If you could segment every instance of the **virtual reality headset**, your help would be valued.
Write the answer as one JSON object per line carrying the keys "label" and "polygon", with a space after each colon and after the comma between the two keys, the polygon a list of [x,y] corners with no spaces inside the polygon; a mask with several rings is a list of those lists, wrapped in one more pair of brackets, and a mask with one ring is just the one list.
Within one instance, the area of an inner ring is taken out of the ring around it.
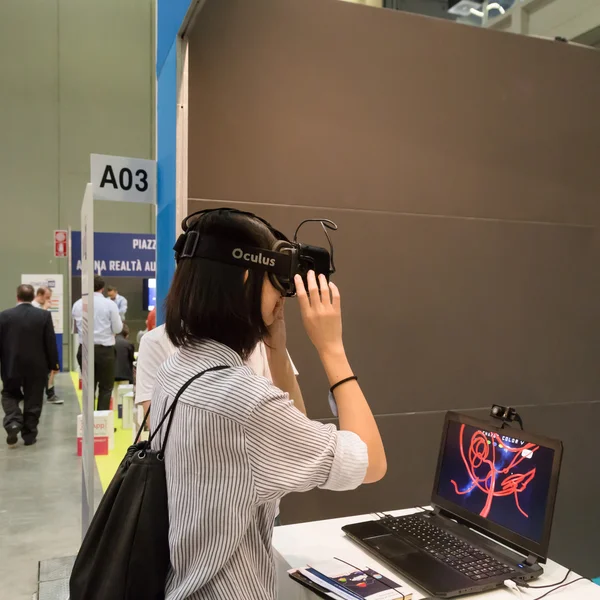
{"label": "virtual reality headset", "polygon": [[[283,296],[292,297],[296,293],[294,278],[296,274],[300,274],[307,286],[306,276],[312,269],[317,276],[323,274],[328,280],[335,271],[333,256],[333,246],[327,230],[337,230],[337,225],[328,219],[308,219],[301,222],[297,228],[292,242],[265,220],[251,213],[227,208],[201,210],[188,216],[182,223],[183,232],[174,246],[176,262],[187,259],[201,258],[239,267],[266,272],[272,284]],[[260,248],[243,245],[225,238],[201,234],[190,227],[190,220],[215,211],[223,211],[246,216],[261,222],[270,230],[276,240],[271,248]],[[300,243],[297,239],[300,228],[308,222],[320,223],[329,244],[329,249]]]}

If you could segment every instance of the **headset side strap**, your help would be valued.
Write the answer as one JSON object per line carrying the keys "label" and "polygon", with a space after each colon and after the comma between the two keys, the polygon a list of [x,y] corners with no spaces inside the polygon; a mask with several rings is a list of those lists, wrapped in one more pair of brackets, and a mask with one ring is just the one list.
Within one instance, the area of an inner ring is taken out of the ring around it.
{"label": "headset side strap", "polygon": [[[211,237],[205,237],[196,242],[191,242],[194,246],[193,256],[216,261],[222,263],[249,269],[256,269],[286,277],[290,277],[292,259],[290,254],[259,248],[244,246]],[[182,254],[181,258],[188,256]]]}

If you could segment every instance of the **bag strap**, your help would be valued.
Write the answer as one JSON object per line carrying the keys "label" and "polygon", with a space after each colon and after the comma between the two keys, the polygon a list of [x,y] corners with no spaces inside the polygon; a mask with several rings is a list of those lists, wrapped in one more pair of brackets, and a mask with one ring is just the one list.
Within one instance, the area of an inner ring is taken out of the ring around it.
{"label": "bag strap", "polygon": [[192,383],[203,375],[208,372],[223,370],[229,368],[228,366],[216,366],[199,373],[190,378],[180,389],[177,393],[173,401],[154,431],[152,433],[148,441],[149,447],[153,440],[160,430],[166,419],[169,418],[163,443],[161,448],[159,454],[164,456],[164,450],[166,446],[172,423],[175,409],[179,399],[181,396]]}
{"label": "bag strap", "polygon": [[149,406],[147,410],[139,430],[137,434],[134,443],[135,446],[138,443],[147,421],[150,413],[150,408]]}

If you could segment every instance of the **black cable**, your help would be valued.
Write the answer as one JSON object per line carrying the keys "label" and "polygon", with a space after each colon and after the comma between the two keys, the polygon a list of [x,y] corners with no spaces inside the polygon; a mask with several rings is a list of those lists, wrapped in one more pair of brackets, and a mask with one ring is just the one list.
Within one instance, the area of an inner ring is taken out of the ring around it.
{"label": "black cable", "polygon": [[587,579],[586,577],[580,577],[570,582],[562,584],[555,587],[551,590],[534,599],[535,600],[541,600],[556,591],[560,589],[571,585],[577,582]]}
{"label": "black cable", "polygon": [[520,582],[514,581],[518,586],[529,589],[545,589],[550,588],[564,584],[572,572],[572,569],[569,569],[563,579],[557,583],[538,586],[533,586],[528,584],[524,582]]}
{"label": "black cable", "polygon": [[327,230],[337,230],[338,226],[332,221],[328,219],[320,219],[316,218],[314,219],[305,219],[299,224],[294,234],[293,242],[297,243],[298,234],[302,226],[307,223],[319,223],[323,229],[329,245],[330,255],[330,270],[329,275],[335,274],[336,270],[334,259],[334,248]]}
{"label": "black cable", "polygon": [[[304,219],[298,226],[294,234],[293,242],[297,242],[297,237],[300,230],[303,225],[307,223],[320,223],[324,230],[327,228],[335,231],[339,228],[334,222],[328,219],[313,218],[309,219]],[[325,233],[329,239],[327,232],[325,231]]]}

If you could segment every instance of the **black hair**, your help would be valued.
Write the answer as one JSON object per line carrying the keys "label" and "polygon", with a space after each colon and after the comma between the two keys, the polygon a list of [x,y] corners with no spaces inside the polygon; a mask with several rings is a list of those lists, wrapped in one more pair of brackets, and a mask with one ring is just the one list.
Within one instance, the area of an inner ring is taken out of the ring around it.
{"label": "black hair", "polygon": [[[174,345],[178,347],[191,342],[211,339],[227,345],[245,359],[250,355],[257,343],[265,337],[268,331],[262,317],[261,306],[263,284],[265,277],[264,271],[250,269],[245,280],[246,268],[196,257],[181,259],[177,267],[165,304],[165,322],[167,334]],[[189,222],[189,230],[198,232],[201,237],[208,235],[246,246],[270,249],[276,239],[267,226],[258,220],[243,214],[217,210],[199,216]]]}
{"label": "black hair", "polygon": [[98,292],[105,288],[105,282],[100,276],[96,275],[95,277],[94,275],[94,292]]}
{"label": "black hair", "polygon": [[127,338],[129,335],[130,331],[128,325],[125,323],[123,323],[121,333],[124,338]]}
{"label": "black hair", "polygon": [[33,286],[27,284],[23,284],[17,287],[17,300],[21,302],[32,302],[34,299],[34,290]]}

